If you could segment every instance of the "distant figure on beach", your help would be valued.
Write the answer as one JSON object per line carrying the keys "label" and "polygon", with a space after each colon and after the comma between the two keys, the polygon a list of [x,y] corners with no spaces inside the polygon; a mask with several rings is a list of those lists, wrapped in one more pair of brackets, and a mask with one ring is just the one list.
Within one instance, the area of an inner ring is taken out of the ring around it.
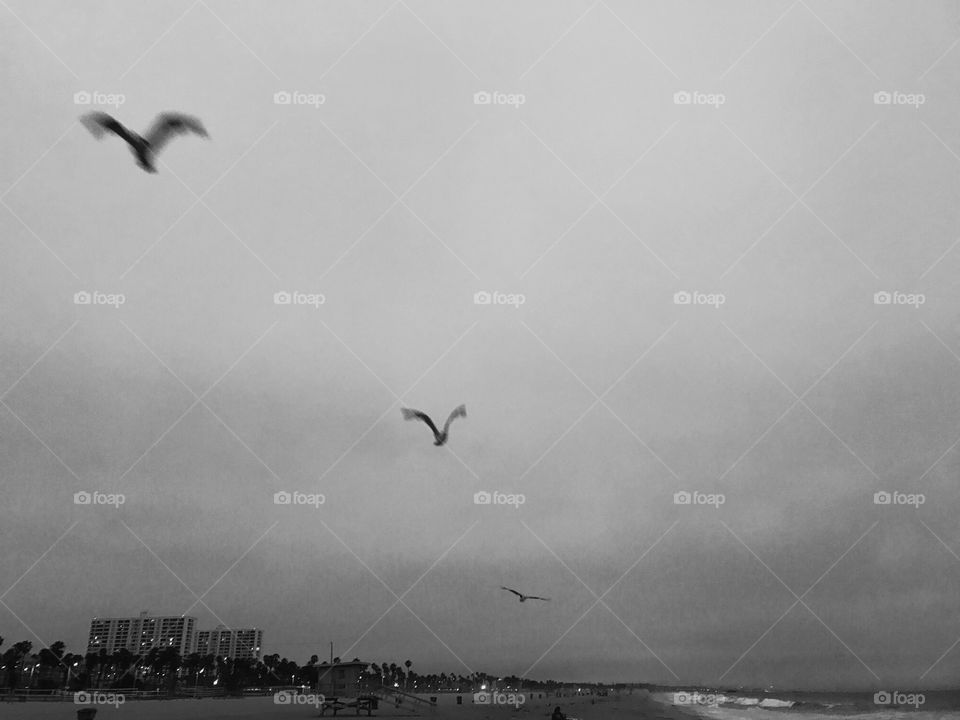
{"label": "distant figure on beach", "polygon": [[536,600],[548,601],[551,599],[543,597],[528,595],[526,595],[510,588],[501,585],[501,589],[508,591],[518,596],[521,603],[531,599]]}
{"label": "distant figure on beach", "polygon": [[112,132],[127,142],[137,159],[138,165],[148,173],[157,173],[154,161],[156,155],[173,135],[191,132],[202,137],[208,137],[207,131],[198,119],[178,113],[163,113],[159,115],[146,135],[142,136],[128,129],[107,113],[93,112],[82,117],[81,121],[97,139],[101,139],[106,132]]}
{"label": "distant figure on beach", "polygon": [[566,720],[565,717],[561,711],[559,706],[556,706],[551,716],[551,720]]}
{"label": "distant figure on beach", "polygon": [[448,440],[449,427],[454,419],[460,417],[466,417],[466,410],[465,405],[461,405],[452,411],[445,423],[442,432],[438,430],[436,426],[428,415],[420,411],[407,408],[401,408],[404,420],[419,420],[427,424],[432,431],[435,439],[434,446],[443,446]]}

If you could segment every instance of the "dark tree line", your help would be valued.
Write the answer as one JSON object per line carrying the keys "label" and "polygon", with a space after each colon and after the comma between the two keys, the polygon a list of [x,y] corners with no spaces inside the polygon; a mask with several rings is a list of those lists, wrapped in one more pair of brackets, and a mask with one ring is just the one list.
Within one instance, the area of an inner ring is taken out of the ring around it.
{"label": "dark tree line", "polygon": [[[124,648],[110,654],[103,650],[79,654],[65,652],[66,644],[59,640],[32,655],[33,644],[29,641],[21,641],[0,652],[0,683],[8,689],[38,689],[75,691],[83,689],[135,689],[174,693],[188,693],[196,689],[215,689],[228,693],[254,689],[299,686],[315,689],[322,674],[332,666],[313,655],[302,665],[278,654],[266,655],[259,659],[229,658],[212,654],[191,653],[183,657],[176,648],[154,648],[139,656]],[[412,669],[412,660],[401,663],[370,663],[362,672],[359,681],[362,688],[389,687],[412,693],[455,692],[476,692],[497,678],[477,672],[466,675],[450,672],[419,674]],[[497,685],[501,688],[550,690],[561,685],[552,681],[542,682],[512,676],[498,679]],[[5,640],[0,636],[0,651]],[[334,664],[340,663],[340,658],[334,658]]]}

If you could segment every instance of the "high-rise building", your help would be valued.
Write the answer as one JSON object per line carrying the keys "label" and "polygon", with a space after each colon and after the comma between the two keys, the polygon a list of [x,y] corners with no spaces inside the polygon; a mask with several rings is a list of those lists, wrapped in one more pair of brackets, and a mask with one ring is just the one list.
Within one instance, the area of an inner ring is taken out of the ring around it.
{"label": "high-rise building", "polygon": [[261,653],[263,630],[255,628],[230,629],[223,625],[219,625],[213,630],[204,630],[197,633],[196,651],[202,655],[210,654],[237,659],[250,659],[259,660]]}
{"label": "high-rise building", "polygon": [[183,657],[193,651],[195,643],[196,618],[187,616],[150,616],[146,610],[137,617],[92,618],[91,622],[87,648],[87,652],[98,652],[102,649],[108,653],[112,653],[124,648],[135,655],[144,654],[154,647],[162,648],[175,647]]}

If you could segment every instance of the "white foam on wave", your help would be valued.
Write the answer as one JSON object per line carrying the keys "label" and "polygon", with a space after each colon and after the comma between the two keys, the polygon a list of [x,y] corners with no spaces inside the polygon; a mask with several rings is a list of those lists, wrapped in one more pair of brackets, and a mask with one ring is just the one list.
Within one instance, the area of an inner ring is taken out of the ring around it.
{"label": "white foam on wave", "polygon": [[784,700],[766,697],[762,698],[749,696],[733,695],[727,695],[720,693],[708,693],[697,691],[684,691],[672,693],[657,693],[661,702],[677,706],[712,707],[727,705],[734,705],[746,707],[774,708],[780,709],[793,707],[797,702],[790,700]]}
{"label": "white foam on wave", "polygon": [[[779,700],[775,698],[759,698],[748,696],[731,696],[718,693],[714,696],[720,702],[712,705],[677,702],[675,692],[658,692],[650,694],[653,699],[664,704],[683,707],[689,711],[693,711],[706,720],[960,720],[960,711],[949,711],[909,710],[889,708],[851,713],[840,716],[823,712],[826,708],[850,705],[841,703],[826,703],[818,710],[811,706],[802,706],[786,714],[776,710],[796,706],[796,701]],[[686,695],[693,695],[693,690]]]}
{"label": "white foam on wave", "polygon": [[766,698],[759,702],[759,706],[762,708],[788,708],[795,705],[795,701],[782,700],[771,698]]}

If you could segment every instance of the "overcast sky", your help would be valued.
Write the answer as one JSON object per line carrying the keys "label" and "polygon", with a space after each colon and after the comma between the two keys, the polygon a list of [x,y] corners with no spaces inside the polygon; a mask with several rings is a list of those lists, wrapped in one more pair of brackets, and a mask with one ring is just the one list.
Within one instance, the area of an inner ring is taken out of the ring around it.
{"label": "overcast sky", "polygon": [[[0,255],[0,636],[84,650],[91,616],[190,613],[202,626],[262,627],[265,649],[303,662],[313,653],[412,663],[417,672],[524,674],[528,677],[790,687],[908,688],[955,685],[960,666],[960,528],[960,322],[960,204],[960,9],[951,2],[629,2],[625,0],[449,3],[439,0],[105,3],[6,1],[0,9]],[[76,120],[96,108],[143,132],[160,110],[199,116],[211,136],[175,138],[161,155],[158,175],[143,173],[118,137],[96,140]],[[420,407],[440,422],[460,402],[468,408],[440,449],[422,424],[403,422],[400,406]],[[275,504],[279,491],[323,494],[322,506]],[[75,492],[123,494],[122,506],[75,504]],[[523,505],[475,504],[477,491],[523,494]],[[321,306],[275,304],[275,292],[323,295]],[[76,292],[98,293],[123,304],[74,304]],[[715,495],[713,504],[677,504],[681,491]],[[552,598],[519,604],[501,585]],[[475,304],[484,290],[514,304]],[[878,505],[875,492],[902,493]],[[501,93],[476,105],[476,92]]]}

